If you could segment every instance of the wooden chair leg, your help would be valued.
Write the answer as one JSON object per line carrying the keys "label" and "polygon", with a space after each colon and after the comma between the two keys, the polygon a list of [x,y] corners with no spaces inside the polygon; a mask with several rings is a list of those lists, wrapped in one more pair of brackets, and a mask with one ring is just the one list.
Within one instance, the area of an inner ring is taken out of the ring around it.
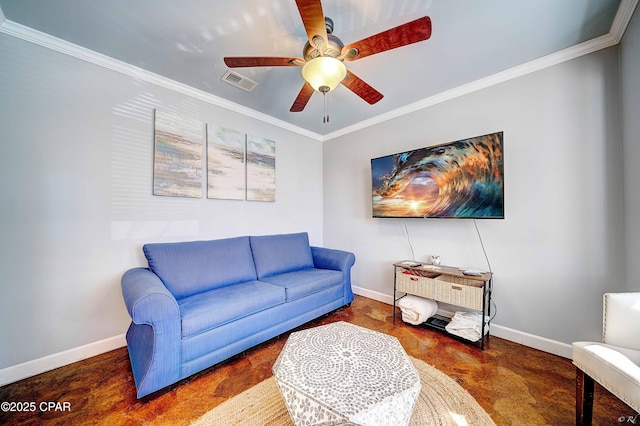
{"label": "wooden chair leg", "polygon": [[577,367],[576,369],[576,426],[590,426],[592,423],[593,406],[594,392],[594,380]]}

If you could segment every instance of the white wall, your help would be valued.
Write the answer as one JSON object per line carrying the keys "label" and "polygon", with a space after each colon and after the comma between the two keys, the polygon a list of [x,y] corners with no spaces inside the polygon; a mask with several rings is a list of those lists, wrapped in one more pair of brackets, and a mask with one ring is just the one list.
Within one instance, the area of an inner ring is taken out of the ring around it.
{"label": "white wall", "polygon": [[[601,338],[601,293],[623,289],[622,145],[620,127],[618,49],[613,47],[537,72],[325,142],[324,151],[324,244],[353,251],[357,255],[353,275],[354,285],[389,301],[393,291],[392,262],[412,257],[402,219],[372,219],[371,214],[371,184],[370,159],[380,156],[504,130],[506,219],[502,220],[479,220],[478,224],[494,273],[494,299],[497,305],[495,324],[555,341],[569,343],[576,340]],[[473,222],[469,220],[415,219],[405,221],[417,260],[425,261],[429,254],[440,254],[443,264],[482,268],[487,267]]]}
{"label": "white wall", "polygon": [[[639,21],[637,12],[620,47],[620,82],[615,47],[332,140],[321,143],[280,128],[7,36],[0,33],[0,184],[2,237],[0,241],[0,379],[4,368],[123,335],[129,322],[120,294],[120,275],[128,268],[145,264],[140,248],[143,243],[307,230],[313,243],[355,251],[354,284],[375,296],[392,294],[392,261],[412,257],[402,220],[370,218],[370,158],[501,130],[505,131],[506,219],[478,222],[495,274],[495,299],[499,309],[496,324],[563,342],[600,338],[601,292],[638,289],[640,229],[635,219],[640,212],[640,198],[634,188],[640,177],[634,161],[640,157],[638,111]],[[163,198],[151,196],[153,108],[175,111],[204,121],[271,138],[277,142],[277,203]],[[447,264],[487,267],[472,222],[453,220],[407,220],[406,225],[418,260],[437,252]],[[623,228],[626,237],[627,283],[623,284]],[[625,167],[624,229],[622,225],[622,163]],[[622,158],[622,127],[624,136],[624,162]],[[620,91],[623,121],[620,127]]]}
{"label": "white wall", "polygon": [[640,261],[640,223],[638,219],[640,215],[640,192],[638,188],[640,181],[640,168],[637,163],[640,156],[640,81],[638,77],[640,73],[640,13],[637,8],[622,39],[620,50],[621,85],[622,111],[622,123],[624,146],[624,162],[625,190],[624,195],[625,207],[624,211],[625,217],[624,223],[625,229],[625,253],[626,291],[640,291]]}
{"label": "white wall", "polygon": [[[322,245],[322,149],[321,142],[73,58],[0,33],[0,129],[2,153],[0,157],[0,206],[2,231],[0,241],[0,369],[122,335],[130,322],[119,287],[122,273],[132,266],[147,265],[140,248],[144,242],[197,240],[251,234],[308,231],[312,243]],[[277,202],[271,203],[159,197],[152,196],[153,108],[164,109],[276,141]]]}

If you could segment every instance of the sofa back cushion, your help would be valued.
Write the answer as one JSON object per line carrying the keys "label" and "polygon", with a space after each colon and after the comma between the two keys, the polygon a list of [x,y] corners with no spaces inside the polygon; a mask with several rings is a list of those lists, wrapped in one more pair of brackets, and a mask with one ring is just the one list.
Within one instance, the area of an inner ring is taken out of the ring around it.
{"label": "sofa back cushion", "polygon": [[307,233],[306,233],[287,234],[260,236],[254,236],[250,237],[251,247],[255,264],[258,279],[282,273],[311,268],[315,267]]}
{"label": "sofa back cushion", "polygon": [[175,297],[179,299],[235,283],[253,280],[257,277],[252,255],[249,237],[232,238],[216,240],[173,243],[160,243],[144,244],[143,249],[150,268],[162,281]]}

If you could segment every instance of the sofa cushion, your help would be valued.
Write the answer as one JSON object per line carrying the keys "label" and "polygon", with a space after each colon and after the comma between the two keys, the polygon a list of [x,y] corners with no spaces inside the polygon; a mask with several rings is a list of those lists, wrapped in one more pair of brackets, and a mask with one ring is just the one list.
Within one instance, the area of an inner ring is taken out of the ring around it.
{"label": "sofa cushion", "polygon": [[178,303],[180,307],[182,327],[182,338],[187,338],[214,328],[234,321],[285,302],[285,289],[266,283],[258,281],[251,281],[231,285],[181,299]]}
{"label": "sofa cushion", "polygon": [[148,261],[149,267],[162,281],[175,297],[179,299],[231,284],[253,280],[257,278],[248,236],[210,241],[201,241],[174,243],[163,243],[145,244],[142,249]]}
{"label": "sofa cushion", "polygon": [[314,268],[279,274],[261,279],[267,283],[282,287],[286,290],[286,302],[310,295],[336,285],[342,284],[343,280],[342,272],[333,270],[315,269]]}
{"label": "sofa cushion", "polygon": [[258,279],[278,274],[297,270],[313,268],[314,266],[312,254],[307,233],[299,233],[295,234],[286,234],[262,236],[254,236],[250,237],[251,247],[255,264]]}

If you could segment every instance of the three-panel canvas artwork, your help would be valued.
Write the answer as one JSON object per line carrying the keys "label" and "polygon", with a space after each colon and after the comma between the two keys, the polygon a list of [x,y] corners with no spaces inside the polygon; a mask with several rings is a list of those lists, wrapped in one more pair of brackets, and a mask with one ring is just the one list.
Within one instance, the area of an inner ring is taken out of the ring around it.
{"label": "three-panel canvas artwork", "polygon": [[[209,124],[206,128],[206,197],[212,199],[267,201],[275,201],[275,153],[276,149],[274,141],[223,127]],[[155,111],[153,195],[200,198],[202,194],[203,124],[199,121],[163,111]]]}
{"label": "three-panel canvas artwork", "polygon": [[202,125],[199,121],[160,111],[155,111],[153,195],[200,198],[202,194]]}

